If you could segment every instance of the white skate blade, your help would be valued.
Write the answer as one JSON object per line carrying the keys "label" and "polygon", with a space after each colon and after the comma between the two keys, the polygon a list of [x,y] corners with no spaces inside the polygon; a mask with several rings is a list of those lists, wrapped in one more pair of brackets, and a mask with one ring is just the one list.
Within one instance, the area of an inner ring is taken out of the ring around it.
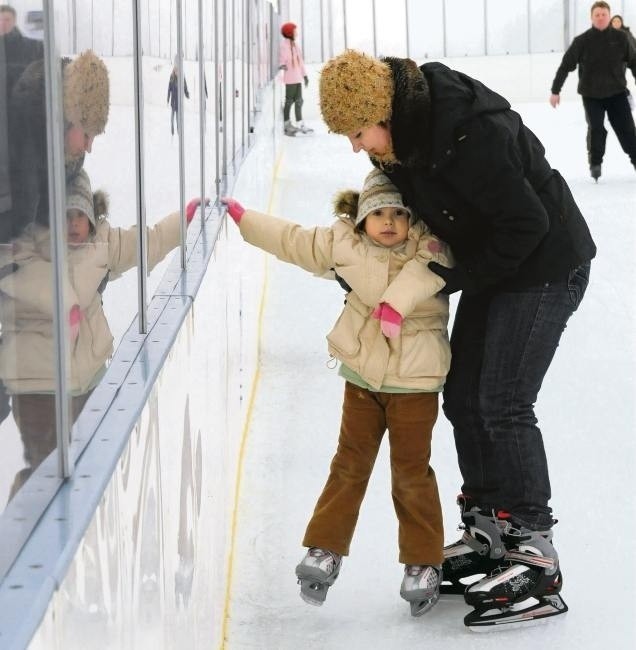
{"label": "white skate blade", "polygon": [[425,600],[412,601],[408,601],[410,605],[410,610],[411,616],[415,617],[419,617],[423,615],[429,611],[439,600],[439,596],[437,595],[432,598]]}
{"label": "white skate blade", "polygon": [[329,587],[329,584],[317,582],[314,580],[299,579],[298,581],[301,586],[300,593],[302,600],[311,605],[318,606],[322,606],[325,601]]}
{"label": "white skate blade", "polygon": [[313,606],[320,607],[324,604],[325,600],[321,600],[313,598],[308,594],[301,589],[300,594],[301,598],[304,602]]}

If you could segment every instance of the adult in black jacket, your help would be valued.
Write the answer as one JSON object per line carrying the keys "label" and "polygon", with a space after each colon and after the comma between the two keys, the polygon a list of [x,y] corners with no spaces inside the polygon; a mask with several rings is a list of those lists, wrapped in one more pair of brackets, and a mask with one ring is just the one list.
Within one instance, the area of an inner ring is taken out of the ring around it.
{"label": "adult in black jacket", "polygon": [[[380,60],[349,50],[325,64],[320,77],[321,113],[331,131],[349,136],[355,152],[366,150],[373,164],[382,168],[402,193],[406,204],[452,247],[458,265],[451,270],[432,263],[428,266],[445,279],[447,293],[462,290],[451,337],[452,365],[444,391],[444,412],[453,425],[463,485],[460,505],[466,533],[462,541],[446,549],[443,574],[451,589],[464,590],[458,579],[504,567],[496,578],[503,604],[558,592],[561,582],[557,553],[551,543],[553,519],[548,502],[551,495],[546,457],[533,406],[569,316],[577,309],[587,285],[591,260],[597,252],[587,226],[563,178],[545,160],[543,146],[504,99],[479,82],[436,62],[418,66],[409,59],[387,58]],[[495,584],[487,577],[467,589],[465,599],[479,611]],[[525,585],[515,591],[513,583]]]}
{"label": "adult in black jacket", "polygon": [[579,67],[578,91],[582,98],[588,127],[587,138],[588,160],[591,175],[596,181],[600,177],[607,136],[604,121],[606,114],[622,148],[636,169],[636,129],[628,100],[629,94],[626,87],[625,71],[628,66],[636,80],[636,51],[627,33],[610,27],[610,6],[605,2],[595,2],[591,9],[592,27],[576,37],[565,53],[552,84],[550,103],[555,109],[560,101],[560,92],[568,73]]}
{"label": "adult in black jacket", "polygon": [[7,80],[6,89],[7,95],[10,95],[15,82],[30,63],[37,60],[43,59],[43,45],[41,41],[24,36],[16,25],[16,13],[13,7],[6,5],[0,5],[0,60],[6,67]]}

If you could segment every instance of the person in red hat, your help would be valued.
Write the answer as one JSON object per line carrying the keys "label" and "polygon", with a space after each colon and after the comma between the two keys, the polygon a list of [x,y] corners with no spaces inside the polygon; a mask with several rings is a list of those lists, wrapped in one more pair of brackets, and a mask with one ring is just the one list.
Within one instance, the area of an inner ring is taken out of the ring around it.
{"label": "person in red hat", "polygon": [[[283,70],[283,80],[286,87],[284,109],[284,134],[290,136],[295,136],[297,132],[310,133],[314,130],[306,126],[302,117],[302,106],[303,102],[302,91],[302,82],[306,87],[308,83],[308,77],[306,73],[302,52],[296,41],[297,31],[297,25],[291,22],[282,24],[281,33],[283,37],[279,50],[279,69]],[[295,126],[291,123],[290,115],[292,104],[294,107],[296,120],[300,126]]]}

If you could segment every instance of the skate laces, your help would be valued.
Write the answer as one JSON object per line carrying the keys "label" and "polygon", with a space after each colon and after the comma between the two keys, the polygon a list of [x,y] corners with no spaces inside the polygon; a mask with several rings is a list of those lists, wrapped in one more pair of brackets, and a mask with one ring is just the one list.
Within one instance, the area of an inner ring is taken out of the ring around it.
{"label": "skate laces", "polygon": [[307,555],[315,559],[323,558],[325,559],[329,558],[336,564],[338,563],[341,557],[340,555],[334,552],[318,547],[311,547],[308,551]]}

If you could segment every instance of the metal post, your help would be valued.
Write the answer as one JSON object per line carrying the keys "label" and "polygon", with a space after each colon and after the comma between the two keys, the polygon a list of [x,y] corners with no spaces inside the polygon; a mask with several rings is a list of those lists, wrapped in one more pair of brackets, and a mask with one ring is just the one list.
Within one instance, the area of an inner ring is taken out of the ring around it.
{"label": "metal post", "polygon": [[532,7],[531,9],[532,0],[527,0],[527,30],[528,50],[528,54],[532,53],[531,39],[532,33],[531,29],[531,25]]}
{"label": "metal post", "polygon": [[232,117],[232,137],[231,141],[232,145],[230,158],[233,162],[236,154],[236,69],[235,71],[236,64],[235,54],[236,46],[236,28],[235,30],[236,11],[235,0],[232,0],[231,5],[231,61],[232,71],[231,78],[232,82],[231,87]]}
{"label": "metal post", "polygon": [[184,80],[183,57],[183,27],[182,0],[176,0],[177,18],[177,79],[178,109],[177,113],[178,129],[179,176],[180,218],[180,233],[181,237],[180,248],[180,261],[182,270],[186,268],[186,248],[185,244],[186,236],[185,205],[185,166],[184,145],[185,141],[184,132]]}
{"label": "metal post", "polygon": [[215,182],[216,198],[220,193],[220,185],[221,181],[220,174],[220,154],[219,147],[220,143],[219,134],[221,127],[219,116],[220,114],[220,105],[218,89],[219,81],[218,77],[219,65],[219,55],[218,38],[219,34],[218,23],[218,4],[219,0],[214,0],[214,19],[213,23],[214,35],[214,71],[213,88],[215,107]]}
{"label": "metal post", "polygon": [[77,15],[76,0],[72,0],[72,10],[73,14],[72,25],[73,32],[72,33],[72,48],[73,53],[77,53]]}
{"label": "metal post", "polygon": [[484,16],[484,53],[487,57],[488,53],[488,10],[487,12],[488,6],[488,0],[484,0],[483,10]]}
{"label": "metal post", "polygon": [[198,29],[199,55],[198,59],[199,69],[199,142],[200,146],[199,150],[200,162],[200,205],[201,227],[203,230],[205,218],[205,199],[206,195],[205,180],[205,118],[206,98],[205,94],[206,86],[204,65],[203,12],[203,0],[198,0]]}
{"label": "metal post", "polygon": [[446,57],[447,55],[447,37],[446,4],[444,0],[442,3],[443,33],[443,56]]}
{"label": "metal post", "polygon": [[222,48],[223,52],[222,59],[222,73],[221,96],[221,108],[224,119],[223,138],[223,147],[222,170],[223,177],[227,175],[227,128],[228,124],[227,115],[227,65],[227,11],[226,5],[224,2],[223,21],[223,37]]}
{"label": "metal post", "polygon": [[346,1],[347,0],[342,0],[343,10],[343,14],[344,36],[344,48],[346,49],[348,48],[347,25]]}
{"label": "metal post", "polygon": [[378,57],[377,46],[377,38],[376,19],[377,21],[376,12],[376,0],[372,0],[372,21],[373,43],[373,49],[374,57]]}
{"label": "metal post", "polygon": [[246,60],[247,25],[246,0],[242,0],[242,26],[241,33],[242,37],[241,46],[241,92],[242,120],[242,147],[245,148],[248,129],[247,97],[246,88],[247,79]]}
{"label": "metal post", "polygon": [[570,5],[570,0],[563,0],[564,26],[564,39],[563,50],[567,49],[568,46],[571,40],[571,28]]}
{"label": "metal post", "polygon": [[253,131],[253,109],[252,111],[254,77],[252,67],[252,36],[251,32],[252,28],[252,19],[251,10],[252,5],[251,0],[247,0],[247,109],[248,131],[250,135]]}
{"label": "metal post", "polygon": [[44,44],[45,82],[46,112],[49,218],[51,242],[52,268],[52,290],[54,299],[53,338],[51,343],[54,347],[56,389],[55,396],[56,417],[55,421],[58,455],[58,474],[60,478],[68,478],[72,471],[69,449],[70,422],[67,379],[70,373],[67,342],[67,318],[68,308],[65,304],[63,287],[67,276],[66,261],[66,218],[64,144],[61,125],[63,125],[61,61],[56,48],[53,0],[44,0]]}
{"label": "metal post", "polygon": [[148,332],[147,313],[147,243],[145,207],[145,197],[143,129],[143,75],[141,45],[141,33],[140,0],[132,0],[133,16],[133,51],[134,73],[134,101],[136,200],[138,235],[138,311],[139,332],[144,334]]}
{"label": "metal post", "polygon": [[404,0],[405,8],[405,20],[406,42],[406,54],[407,58],[410,58],[410,41],[409,18],[409,0]]}
{"label": "metal post", "polygon": [[325,61],[324,42],[324,5],[323,0],[320,0],[320,40],[321,62]]}
{"label": "metal post", "polygon": [[304,50],[305,38],[305,5],[304,0],[300,0],[300,5],[301,15],[300,19],[301,25],[301,29],[300,30],[302,35],[303,41],[303,48]]}

